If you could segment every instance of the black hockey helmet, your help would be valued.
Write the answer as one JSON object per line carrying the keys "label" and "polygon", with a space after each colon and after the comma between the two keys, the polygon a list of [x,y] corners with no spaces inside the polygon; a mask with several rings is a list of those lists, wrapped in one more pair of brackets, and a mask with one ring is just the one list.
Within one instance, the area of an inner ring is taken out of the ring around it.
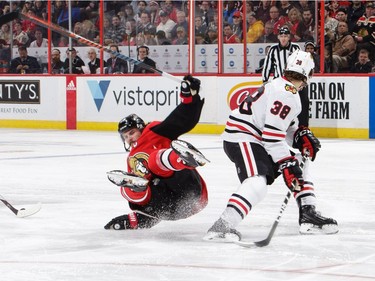
{"label": "black hockey helmet", "polygon": [[136,128],[140,130],[143,130],[145,127],[145,123],[138,115],[134,114],[131,114],[121,120],[120,121],[118,124],[118,131],[120,134],[128,131],[131,129]]}

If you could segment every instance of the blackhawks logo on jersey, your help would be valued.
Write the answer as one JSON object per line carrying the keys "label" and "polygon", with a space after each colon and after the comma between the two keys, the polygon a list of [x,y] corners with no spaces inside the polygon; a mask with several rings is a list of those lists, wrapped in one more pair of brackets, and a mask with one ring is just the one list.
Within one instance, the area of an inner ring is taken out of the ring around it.
{"label": "blackhawks logo on jersey", "polygon": [[291,92],[292,94],[296,94],[297,93],[297,89],[293,86],[289,85],[285,85],[285,90]]}
{"label": "blackhawks logo on jersey", "polygon": [[139,176],[142,177],[146,177],[149,175],[148,164],[149,155],[145,153],[141,152],[142,153],[138,153],[129,157],[128,163],[131,170],[134,174]]}

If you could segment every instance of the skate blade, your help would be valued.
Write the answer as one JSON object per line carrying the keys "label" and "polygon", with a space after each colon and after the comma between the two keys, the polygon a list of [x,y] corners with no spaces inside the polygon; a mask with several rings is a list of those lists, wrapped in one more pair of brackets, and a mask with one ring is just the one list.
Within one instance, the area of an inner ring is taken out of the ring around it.
{"label": "skate blade", "polygon": [[190,147],[189,144],[184,141],[178,140],[174,140],[171,145],[173,145],[171,146],[182,154],[186,154],[187,153],[191,154],[194,159],[200,166],[204,166],[206,163],[210,163],[210,159],[209,161],[203,154],[198,151],[193,147]]}
{"label": "skate blade", "polygon": [[311,224],[304,223],[303,225],[302,223],[299,230],[300,234],[307,235],[317,235],[336,234],[339,230],[338,231],[338,226],[335,224],[330,224],[324,225],[321,227]]}

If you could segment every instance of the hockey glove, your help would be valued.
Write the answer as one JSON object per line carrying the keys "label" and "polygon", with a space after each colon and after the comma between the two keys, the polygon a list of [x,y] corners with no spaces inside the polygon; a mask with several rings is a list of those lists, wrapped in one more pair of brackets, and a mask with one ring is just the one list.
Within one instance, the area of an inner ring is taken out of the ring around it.
{"label": "hockey glove", "polygon": [[299,165],[298,161],[294,156],[290,156],[278,162],[280,171],[283,175],[284,181],[288,188],[292,190],[293,191],[299,191],[303,185],[304,184],[304,180],[302,175],[302,171]]}
{"label": "hockey glove", "polygon": [[303,155],[308,154],[309,158],[314,162],[317,152],[320,150],[321,146],[320,142],[313,134],[308,127],[301,126],[295,133],[294,136],[293,146],[294,148],[298,148]]}
{"label": "hockey glove", "polygon": [[190,86],[191,90],[191,95],[193,95],[193,96],[199,93],[201,81],[199,79],[195,78],[194,77],[190,75],[185,75],[187,76],[184,76],[183,80],[188,82]]}

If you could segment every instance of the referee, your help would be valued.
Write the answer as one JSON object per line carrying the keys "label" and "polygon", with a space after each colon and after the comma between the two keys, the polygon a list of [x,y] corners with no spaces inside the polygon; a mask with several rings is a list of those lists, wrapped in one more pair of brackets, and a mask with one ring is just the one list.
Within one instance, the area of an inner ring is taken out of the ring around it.
{"label": "referee", "polygon": [[[282,76],[288,58],[295,50],[300,49],[299,45],[290,41],[290,29],[286,26],[284,26],[279,29],[278,38],[278,43],[271,46],[267,55],[265,59],[264,65],[262,73],[262,79],[264,83],[268,81],[273,70],[274,78]],[[302,111],[298,117],[299,121],[299,126],[304,126],[308,127],[309,123],[309,100],[307,87],[306,87],[299,91],[302,107]]]}

